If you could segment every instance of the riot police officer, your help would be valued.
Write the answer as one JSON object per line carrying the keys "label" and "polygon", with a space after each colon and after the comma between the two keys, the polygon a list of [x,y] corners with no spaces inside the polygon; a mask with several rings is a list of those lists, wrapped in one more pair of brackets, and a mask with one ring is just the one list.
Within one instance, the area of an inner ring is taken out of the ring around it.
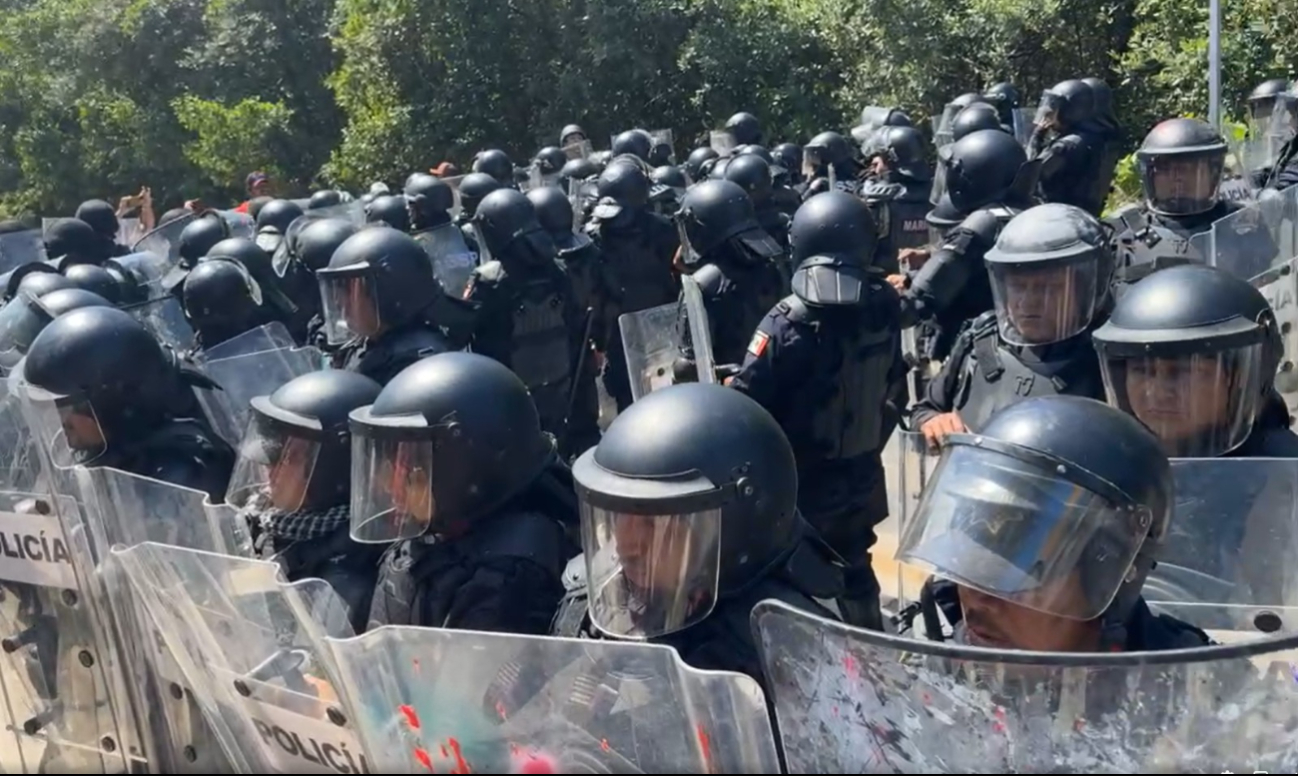
{"label": "riot police officer", "polygon": [[842,595],[842,563],[804,521],[798,510],[799,481],[793,451],[775,419],[759,405],[736,392],[714,385],[677,385],[651,393],[615,419],[600,443],[575,462],[573,473],[581,506],[583,556],[573,561],[563,579],[568,589],[552,635],[636,640],[673,646],[687,664],[697,669],[738,671],[765,682],[748,619],[756,603],[772,598],[835,620],[836,614],[824,601]]}
{"label": "riot police officer", "polygon": [[95,306],[112,307],[112,303],[95,293],[79,288],[62,288],[39,294],[26,291],[19,293],[0,309],[0,373],[7,375],[26,354],[37,335],[52,321],[59,316],[72,310]]}
{"label": "riot police officer", "polygon": [[803,147],[804,199],[832,188],[854,193],[858,186],[858,177],[861,172],[860,166],[854,158],[847,140],[838,132],[821,132]]}
{"label": "riot police officer", "polygon": [[929,244],[929,229],[925,218],[930,208],[929,199],[932,175],[925,156],[924,139],[919,131],[910,127],[884,127],[875,135],[871,165],[872,179],[863,185],[861,195],[871,207],[885,237],[881,241],[878,265],[890,274],[899,273],[901,259],[909,261],[912,251]]}
{"label": "riot police officer", "polygon": [[54,319],[33,341],[23,367],[31,401],[56,463],[109,467],[208,493],[213,501],[222,500],[234,460],[233,450],[211,431],[207,418],[182,414],[196,407],[192,387],[216,388],[207,378],[180,365],[174,355],[164,350],[151,333],[127,313],[110,307],[94,306],[73,310]]}
{"label": "riot police officer", "polygon": [[622,132],[613,139],[611,146],[611,150],[614,157],[625,156],[631,156],[648,165],[648,160],[653,144],[652,138],[646,131],[639,129],[633,129]]}
{"label": "riot police officer", "polygon": [[731,116],[726,122],[725,129],[734,140],[736,146],[761,145],[763,134],[760,122],[752,113],[740,112]]}
{"label": "riot police officer", "polygon": [[725,169],[725,180],[736,184],[746,192],[760,227],[784,249],[788,248],[788,231],[792,218],[792,213],[796,211],[796,199],[792,209],[787,201],[783,202],[776,198],[771,167],[769,163],[759,155],[745,152],[732,159]]}
{"label": "riot police officer", "polygon": [[372,201],[365,205],[365,214],[366,222],[372,224],[383,224],[402,232],[410,232],[410,218],[406,198],[402,195],[383,195],[375,197]]}
{"label": "riot police officer", "polygon": [[785,142],[776,146],[772,152],[780,169],[776,175],[777,183],[783,186],[796,187],[802,183],[802,161],[803,153],[800,145]]}
{"label": "riot police officer", "polygon": [[1292,85],[1287,79],[1277,78],[1264,81],[1256,86],[1247,98],[1248,120],[1251,142],[1261,145],[1262,158],[1258,167],[1247,170],[1253,189],[1263,188],[1271,175],[1273,162],[1283,141],[1272,136],[1273,128],[1272,121],[1279,96],[1292,91]]}
{"label": "riot police officer", "polygon": [[1249,283],[1214,267],[1192,265],[1158,271],[1130,287],[1116,305],[1108,322],[1094,333],[1111,404],[1136,416],[1155,432],[1170,457],[1298,457],[1298,437],[1290,429],[1289,414],[1275,388],[1276,372],[1283,354],[1283,344],[1275,316],[1263,295]]}
{"label": "riot police officer", "polygon": [[115,253],[109,249],[110,245],[88,224],[80,219],[72,218],[57,220],[44,236],[46,254],[59,270],[78,263],[101,264]]}
{"label": "riot police officer", "polygon": [[1018,137],[1021,129],[1017,118],[1017,114],[1021,101],[1019,91],[1010,82],[999,82],[987,88],[982,96],[997,112],[1001,125],[1005,130]]}
{"label": "riot police officer", "polygon": [[75,264],[67,267],[62,274],[77,287],[94,293],[106,299],[114,305],[119,304],[122,300],[122,288],[119,280],[103,267],[92,264]]}
{"label": "riot police officer", "polygon": [[1043,93],[1029,150],[1031,158],[1040,160],[1039,193],[1042,201],[1076,205],[1098,217],[1103,211],[1104,199],[1097,199],[1097,177],[1103,177],[1100,168],[1104,155],[1104,139],[1091,131],[1090,126],[1095,114],[1095,94],[1089,85],[1079,79],[1069,79],[1060,83]]}
{"label": "riot police officer", "polygon": [[849,565],[844,615],[850,623],[881,629],[878,583],[871,568],[869,551],[875,540],[873,528],[889,514],[881,451],[899,421],[898,402],[907,369],[901,353],[899,295],[870,265],[876,249],[877,227],[866,203],[844,192],[829,192],[810,198],[796,213],[790,234],[795,270],[791,294],[775,306],[759,324],[732,384],[771,412],[787,435],[797,458],[799,510]]}
{"label": "riot police officer", "polygon": [[682,167],[692,182],[697,182],[707,177],[708,171],[707,166],[719,157],[716,150],[708,146],[703,146],[692,150]]}
{"label": "riot police officer", "polygon": [[680,202],[689,184],[685,174],[680,168],[668,165],[654,168],[650,173],[651,189],[650,198],[654,211],[660,215],[672,217],[679,208]]}
{"label": "riot police officer", "polygon": [[583,142],[588,139],[584,130],[578,125],[572,124],[564,127],[560,134],[559,143],[560,147],[566,147],[570,145]]}
{"label": "riot police officer", "polygon": [[[950,582],[937,588],[937,602],[955,625],[955,641],[1000,650],[1083,652],[1150,651],[1204,646],[1210,642],[1201,630],[1166,615],[1154,615],[1140,595],[1171,525],[1174,500],[1171,466],[1157,439],[1140,422],[1100,402],[1076,396],[1041,396],[1015,403],[991,418],[978,434],[952,434],[917,512],[900,539],[897,559],[932,569]],[[1041,538],[1067,535],[1068,548]]]}
{"label": "riot police officer", "polygon": [[[902,299],[903,320],[908,327],[921,323],[927,343],[925,357],[939,362],[947,357],[963,324],[994,308],[990,285],[982,259],[993,246],[1001,228],[1029,202],[1035,166],[1027,161],[1023,148],[1007,133],[997,130],[980,130],[953,143],[943,151],[948,202],[952,220],[959,219],[958,224],[945,232],[940,245],[915,273],[889,277],[895,287],[905,288]],[[933,212],[942,211],[942,203]]]}
{"label": "riot police officer", "polygon": [[455,193],[451,186],[440,178],[427,173],[417,173],[410,176],[406,182],[404,191],[411,232],[417,232],[439,228],[451,222],[450,211],[454,208]]}
{"label": "riot police officer", "polygon": [[[672,273],[672,262],[680,245],[677,231],[672,223],[648,210],[649,179],[638,165],[615,161],[598,176],[598,201],[585,230],[608,260],[610,279],[620,303],[618,314],[636,312],[675,301],[677,297],[677,285]],[[632,396],[621,337],[611,330],[601,335],[608,346],[603,376],[605,388],[621,410],[630,405]],[[616,315],[606,321],[609,326],[615,325]]]}
{"label": "riot police officer", "polygon": [[[1220,199],[1219,194],[1227,147],[1220,134],[1207,123],[1197,119],[1178,118],[1160,122],[1146,137],[1136,154],[1145,202],[1119,212],[1121,230],[1117,235],[1119,297],[1126,286],[1163,267],[1206,261],[1191,245],[1190,240],[1197,234],[1209,231],[1213,223],[1239,210],[1241,205]],[[1277,250],[1268,230],[1263,227],[1232,239],[1233,259],[1239,268],[1239,273],[1250,277],[1267,269]]]}
{"label": "riot police officer", "polygon": [[1094,110],[1091,119],[1082,126],[1083,131],[1089,133],[1101,143],[1103,148],[1100,164],[1100,173],[1095,180],[1096,187],[1093,201],[1105,203],[1109,197],[1117,164],[1125,153],[1122,129],[1114,112],[1112,90],[1106,82],[1097,78],[1089,77],[1081,80],[1091,88],[1094,99]]}
{"label": "riot police officer", "polygon": [[472,168],[473,172],[487,174],[494,178],[501,187],[511,187],[515,186],[514,175],[514,166],[508,155],[504,151],[497,149],[488,149],[478,153],[475,157]]}
{"label": "riot police officer", "polygon": [[473,351],[496,359],[514,370],[532,396],[543,429],[559,438],[561,455],[579,451],[598,438],[597,417],[589,414],[589,407],[574,408],[576,394],[593,391],[594,365],[588,351],[592,311],[582,309],[562,265],[558,262],[556,245],[538,221],[534,206],[524,194],[511,190],[499,190],[482,201],[475,216],[474,225],[494,259],[474,269],[463,298],[477,306],[477,322],[471,341]]}
{"label": "riot police officer", "polygon": [[553,438],[541,430],[539,417],[524,385],[509,369],[487,356],[455,352],[424,359],[394,378],[371,405],[352,412],[350,425],[353,436],[351,535],[358,542],[395,543],[381,566],[370,615],[370,626],[409,625],[545,635],[563,594],[562,568],[576,550],[567,535],[577,513],[569,472],[557,458]]}
{"label": "riot police officer", "polygon": [[951,128],[952,142],[956,141],[975,131],[987,129],[994,130],[1007,131],[1001,121],[1001,117],[994,106],[989,103],[978,102],[970,105],[959,112],[952,121]]}
{"label": "riot police officer", "polygon": [[928,384],[926,396],[911,409],[911,424],[936,448],[949,433],[980,430],[1002,407],[1032,396],[1063,394],[1104,400],[1104,387],[1090,333],[1103,320],[1113,264],[1106,233],[1098,220],[1078,207],[1045,203],[1016,215],[1003,229],[994,248],[986,256],[996,310],[982,315],[961,334],[938,376]]}
{"label": "riot police officer", "polygon": [[423,358],[451,349],[447,336],[440,330],[441,318],[439,312],[447,306],[446,297],[431,271],[426,253],[412,237],[385,226],[369,226],[346,239],[333,254],[328,267],[317,271],[323,304],[324,330],[327,341],[338,348],[331,356],[335,367],[356,371],[384,385],[407,366]]}
{"label": "riot police officer", "polygon": [[1266,178],[1265,185],[1266,189],[1283,190],[1298,184],[1298,93],[1277,94],[1275,111],[1272,121],[1272,129],[1273,137],[1283,140],[1274,164]]}
{"label": "riot police officer", "polygon": [[[697,267],[691,275],[699,285],[709,323],[712,351],[717,363],[736,365],[741,363],[753,332],[784,294],[787,276],[782,265],[783,249],[761,228],[748,195],[736,182],[708,180],[689,188],[676,218],[683,240],[683,251],[690,254],[689,265]],[[679,322],[680,342],[687,343],[683,357],[693,359],[693,344],[690,340],[688,319]],[[753,159],[764,169],[766,164],[756,156],[740,156],[735,160]]]}
{"label": "riot police officer", "polygon": [[180,299],[183,293],[183,283],[186,275],[213,247],[230,236],[229,226],[219,213],[212,211],[206,211],[185,225],[179,236],[178,262],[167,273],[160,282],[164,290]]}
{"label": "riot police officer", "polygon": [[471,250],[478,254],[480,262],[487,259],[482,256],[477,236],[473,229],[472,220],[479,203],[490,193],[502,186],[493,176],[476,172],[465,176],[460,183],[459,189],[461,210],[454,223],[461,229],[465,240]]}
{"label": "riot police officer", "polygon": [[251,277],[247,269],[235,259],[226,257],[207,257],[186,276],[182,292],[185,314],[195,330],[194,351],[203,351],[241,334],[276,320],[264,299],[260,285]]}
{"label": "riot police officer", "polygon": [[547,146],[539,151],[532,159],[531,166],[534,176],[533,185],[541,185],[550,184],[556,181],[562,170],[569,160],[567,156],[561,148],[553,146]]}
{"label": "riot police officer", "polygon": [[312,193],[309,199],[307,209],[311,210],[324,209],[343,204],[344,199],[340,191],[332,190],[321,190]]}
{"label": "riot police officer", "polygon": [[585,158],[571,159],[563,165],[556,184],[564,193],[573,194],[573,184],[578,184],[597,177],[600,171],[595,163]]}
{"label": "riot police officer", "polygon": [[304,214],[302,208],[296,203],[290,200],[276,199],[265,204],[258,212],[256,216],[257,233],[255,243],[270,256],[274,256],[283,244],[292,223]]}
{"label": "riot police officer", "polygon": [[230,480],[227,501],[237,506],[255,536],[254,550],[259,557],[277,562],[290,582],[308,578],[324,579],[343,601],[357,633],[366,627],[384,544],[359,544],[350,538],[351,441],[349,413],[374,403],[383,388],[360,374],[338,370],[324,370],[299,376],[269,394],[251,399],[252,412]]}
{"label": "riot police officer", "polygon": [[128,247],[117,243],[120,224],[115,210],[109,202],[95,199],[82,202],[76,210],[75,218],[89,224],[99,239],[101,251],[108,257],[123,256],[131,252]]}
{"label": "riot police officer", "polygon": [[[286,272],[283,278],[276,272],[270,255],[252,241],[244,238],[227,238],[212,246],[203,260],[218,259],[232,260],[243,267],[253,284],[249,287],[234,269],[214,270],[204,276],[204,283],[191,289],[195,305],[208,308],[209,322],[216,327],[208,335],[222,334],[223,338],[248,330],[241,327],[254,320],[261,321],[247,327],[254,328],[270,321],[282,322],[297,343],[305,343],[310,320],[320,312],[319,285],[306,273],[302,273],[312,285],[304,287],[300,276]],[[237,311],[222,312],[221,293],[233,293],[231,304],[237,306]],[[250,295],[248,302],[238,303],[238,296]],[[205,338],[205,345],[210,348],[218,342]],[[215,323],[229,314],[224,325]],[[297,281],[292,287],[286,281],[291,279]],[[230,332],[229,325],[233,325],[239,330]]]}

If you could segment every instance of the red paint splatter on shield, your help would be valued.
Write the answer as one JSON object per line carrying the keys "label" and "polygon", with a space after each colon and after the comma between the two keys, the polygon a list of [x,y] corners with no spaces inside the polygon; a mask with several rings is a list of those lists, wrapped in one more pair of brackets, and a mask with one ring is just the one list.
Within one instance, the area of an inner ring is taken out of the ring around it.
{"label": "red paint splatter on shield", "polygon": [[416,747],[414,750],[415,757],[424,768],[431,773],[435,773],[435,771],[429,755],[427,751],[421,747]]}
{"label": "red paint splatter on shield", "polygon": [[453,774],[470,774],[472,771],[467,762],[463,757],[460,744],[456,738],[453,737],[448,739],[447,743],[451,749],[455,763],[455,767],[449,772]]}

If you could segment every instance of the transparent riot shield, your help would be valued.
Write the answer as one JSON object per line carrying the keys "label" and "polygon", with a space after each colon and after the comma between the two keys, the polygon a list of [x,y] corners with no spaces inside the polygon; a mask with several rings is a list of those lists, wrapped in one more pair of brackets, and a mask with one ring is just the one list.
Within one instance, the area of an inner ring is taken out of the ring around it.
{"label": "transparent riot shield", "polygon": [[180,300],[174,296],[169,295],[122,308],[153,333],[159,341],[177,351],[187,351],[195,346],[195,333],[185,313]]}
{"label": "transparent riot shield", "polygon": [[1191,252],[1205,262],[1246,280],[1253,280],[1277,272],[1298,254],[1298,190],[1291,188],[1281,192],[1269,192],[1257,202],[1214,222],[1211,228],[1190,238]]}
{"label": "transparent riot shield", "polygon": [[618,323],[625,352],[633,400],[637,400],[647,394],[673,384],[673,363],[680,355],[678,339],[676,335],[676,324],[679,313],[679,303],[670,303],[632,313],[625,313],[619,316]]}
{"label": "transparent riot shield", "polygon": [[33,229],[23,231],[0,234],[0,273],[6,273],[25,264],[43,262],[47,260],[42,233],[38,230]]}
{"label": "transparent riot shield", "polygon": [[23,412],[22,364],[21,360],[11,373],[0,379],[0,490],[22,492],[44,492],[46,487],[39,456],[38,440],[34,436]]}
{"label": "transparent riot shield", "polygon": [[589,140],[584,140],[569,144],[563,147],[563,151],[569,160],[582,159],[589,158],[593,152],[593,146]]}
{"label": "transparent riot shield", "polygon": [[733,134],[724,130],[718,131],[711,131],[709,138],[711,148],[715,151],[722,157],[728,156],[733,152],[737,145]]}
{"label": "transparent riot shield", "polygon": [[199,217],[199,213],[191,212],[182,217],[173,220],[159,226],[146,234],[132,245],[132,250],[138,252],[149,252],[166,258],[169,266],[176,263],[179,259],[179,237],[187,225]]}
{"label": "transparent riot shield", "polygon": [[226,223],[230,238],[236,238],[253,239],[256,233],[256,223],[250,215],[232,210],[217,211]]}
{"label": "transparent riot shield", "polygon": [[922,434],[898,429],[885,447],[883,458],[889,510],[889,517],[875,528],[876,542],[872,550],[872,564],[885,597],[894,599],[899,607],[919,600],[920,589],[929,574],[922,569],[894,560],[900,538],[911,516],[915,513],[927,482],[938,460],[937,451],[930,450]]}
{"label": "transparent riot shield", "polygon": [[268,395],[294,378],[321,369],[324,362],[323,354],[315,348],[295,348],[239,352],[239,347],[252,348],[259,347],[262,339],[254,337],[229,346],[223,350],[224,358],[203,361],[201,370],[220,386],[221,390],[196,390],[196,394],[215,430],[222,438],[234,445],[238,445],[245,429],[251,411],[250,402],[255,396]]}
{"label": "transparent riot shield", "polygon": [[477,264],[477,256],[468,246],[460,229],[451,222],[440,226],[413,234],[414,239],[421,245],[428,256],[434,275],[446,293],[458,298],[463,294],[472,273]]}
{"label": "transparent riot shield", "polygon": [[142,618],[158,636],[157,647],[173,662],[237,773],[375,773],[349,720],[351,715],[339,700],[325,653],[325,636],[345,639],[353,636],[344,603],[324,581],[312,578],[293,585],[282,581],[276,564],[152,543],[114,550],[114,564],[131,585]]}
{"label": "transparent riot shield", "polygon": [[953,129],[953,122],[964,106],[949,102],[944,108],[942,114],[931,119],[934,138],[934,144],[939,150],[954,142]]}
{"label": "transparent riot shield", "polygon": [[684,274],[681,279],[682,283],[684,311],[687,318],[693,353],[698,375],[698,382],[706,384],[717,384],[717,379],[712,344],[709,319],[700,288],[694,278]]}
{"label": "transparent riot shield", "polygon": [[659,129],[649,131],[654,147],[664,146],[669,149],[668,159],[670,164],[675,164],[674,139],[674,135],[671,129]]}
{"label": "transparent riot shield", "polygon": [[1218,640],[1237,640],[1270,631],[1298,632],[1298,571],[1291,560],[1298,555],[1298,461],[1287,459],[1217,458],[1174,460],[1175,516],[1143,595],[1154,608],[1206,629]]}
{"label": "transparent riot shield", "polygon": [[877,132],[885,126],[889,116],[893,113],[892,109],[881,106],[867,106],[862,110],[860,123],[851,129],[850,133],[853,139],[859,144],[864,144],[868,142],[875,136]]}
{"label": "transparent riot shield", "polygon": [[119,229],[115,239],[119,244],[126,245],[130,245],[142,237],[145,233],[139,218],[118,218]]}
{"label": "transparent riot shield", "polygon": [[377,773],[779,773],[769,718],[762,692],[754,679],[738,674],[694,670],[683,663],[674,649],[659,645],[537,637],[409,627],[384,627],[352,640],[328,642],[357,726]]}
{"label": "transparent riot shield", "polygon": [[1033,108],[1020,108],[1014,110],[1013,117],[1014,124],[1012,128],[1015,136],[1018,141],[1025,149],[1029,147],[1035,126],[1033,120],[1037,110]]}
{"label": "transparent riot shield", "polygon": [[989,649],[917,640],[857,629],[811,615],[775,601],[763,601],[754,610],[753,620],[789,773],[1149,773],[1292,772],[1298,765],[1298,690],[1291,663],[1298,648],[1298,633],[1240,644],[1151,653],[1039,653]]}
{"label": "transparent riot shield", "polygon": [[295,342],[283,323],[277,321],[242,333],[232,338],[211,347],[206,348],[195,356],[198,361],[203,362],[218,361],[266,351],[295,348]]}
{"label": "transparent riot shield", "polygon": [[299,234],[314,222],[327,219],[339,219],[347,221],[358,227],[364,224],[364,205],[359,202],[348,202],[328,207],[308,210],[292,222],[272,255],[272,265],[277,276],[281,278],[285,277],[296,254]]}
{"label": "transparent riot shield", "polygon": [[230,766],[194,699],[194,688],[185,681],[172,660],[156,648],[160,634],[138,615],[138,601],[128,586],[110,568],[111,547],[153,541],[201,550],[226,553],[251,551],[249,532],[231,506],[209,504],[205,493],[109,468],[78,467],[72,471],[84,521],[93,563],[117,640],[117,669],[112,678],[123,686],[113,694],[134,700],[140,734],[151,770],[158,772],[208,773],[226,771]]}

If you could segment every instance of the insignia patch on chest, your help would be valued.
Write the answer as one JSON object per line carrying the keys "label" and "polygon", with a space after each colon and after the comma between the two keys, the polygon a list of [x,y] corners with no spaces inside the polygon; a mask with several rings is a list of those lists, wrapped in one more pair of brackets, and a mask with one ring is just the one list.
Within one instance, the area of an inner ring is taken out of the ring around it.
{"label": "insignia patch on chest", "polygon": [[768,346],[770,339],[770,335],[764,332],[758,331],[755,334],[748,347],[747,351],[757,358],[761,358]]}

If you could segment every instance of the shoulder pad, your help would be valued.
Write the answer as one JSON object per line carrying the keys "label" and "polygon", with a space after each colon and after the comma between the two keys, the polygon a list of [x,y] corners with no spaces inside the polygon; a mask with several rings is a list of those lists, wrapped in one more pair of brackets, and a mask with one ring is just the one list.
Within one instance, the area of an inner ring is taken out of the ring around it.
{"label": "shoulder pad", "polygon": [[475,280],[480,283],[484,283],[490,285],[498,285],[506,278],[507,273],[503,264],[497,260],[492,260],[476,267],[473,272]]}
{"label": "shoulder pad", "polygon": [[899,195],[904,189],[898,184],[879,181],[870,181],[863,185],[860,192],[860,196],[868,201],[871,200],[883,200],[892,199]]}
{"label": "shoulder pad", "polygon": [[431,327],[422,325],[406,326],[392,333],[390,340],[385,341],[385,345],[393,352],[418,352],[422,355],[434,355],[452,350],[448,341],[439,331]]}
{"label": "shoulder pad", "polygon": [[995,311],[991,310],[983,313],[973,320],[969,326],[968,330],[973,339],[981,339],[987,336],[996,334],[998,329],[998,320]]}
{"label": "shoulder pad", "polygon": [[586,564],[584,554],[579,554],[568,562],[562,574],[562,582],[565,590],[570,592],[580,590],[586,587]]}
{"label": "shoulder pad", "polygon": [[965,218],[958,228],[959,229],[973,234],[989,243],[994,243],[1001,227],[1003,222],[992,209],[984,208],[973,213]]}
{"label": "shoulder pad", "polygon": [[692,276],[699,286],[701,291],[705,296],[714,297],[719,293],[724,277],[722,270],[715,264],[709,263],[695,271]]}
{"label": "shoulder pad", "polygon": [[795,294],[791,294],[783,299],[777,304],[775,309],[783,315],[788,320],[793,323],[803,323],[809,318],[809,309],[805,302]]}

